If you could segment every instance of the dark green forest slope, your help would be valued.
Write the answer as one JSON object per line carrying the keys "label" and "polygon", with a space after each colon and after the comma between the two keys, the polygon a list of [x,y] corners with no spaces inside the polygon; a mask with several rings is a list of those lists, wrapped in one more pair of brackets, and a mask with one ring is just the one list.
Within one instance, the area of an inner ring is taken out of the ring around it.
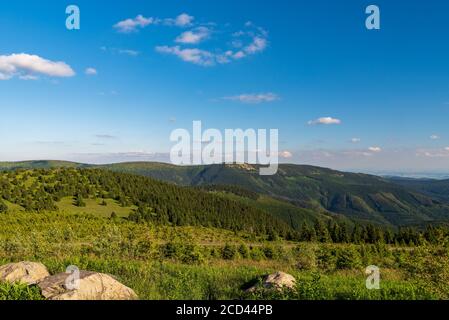
{"label": "dark green forest slope", "polygon": [[449,205],[445,200],[406,186],[402,186],[383,178],[371,175],[341,172],[320,167],[281,164],[277,174],[273,176],[259,176],[258,171],[258,166],[250,165],[221,165],[186,167],[177,167],[165,164],[139,163],[126,163],[106,166],[110,170],[131,172],[185,185],[197,186],[212,185],[236,185],[251,191],[270,196],[293,204],[298,207],[316,211],[323,210],[359,221],[397,226],[406,225],[416,225],[428,223],[444,223],[449,221]]}
{"label": "dark green forest slope", "polygon": [[[175,166],[168,164],[147,162],[125,163],[97,166],[92,166],[67,162],[35,161],[36,162],[0,163],[0,169],[10,170],[20,168],[37,168],[70,167],[106,169],[117,172],[137,174],[183,186],[203,187],[208,186],[237,186],[244,190],[268,197],[282,203],[281,206],[271,206],[272,211],[278,213],[283,220],[294,218],[290,225],[296,225],[303,219],[297,218],[302,215],[310,221],[323,215],[335,219],[349,219],[364,223],[372,223],[388,226],[420,226],[426,224],[445,224],[449,222],[449,200],[444,186],[436,192],[425,188],[403,183],[372,175],[341,172],[329,169],[308,166],[281,164],[278,173],[273,176],[259,176],[258,171],[259,167],[254,165]],[[279,210],[280,207],[286,208],[286,204],[293,205],[295,214],[286,214],[287,210]],[[242,199],[233,199],[239,203]],[[247,202],[248,196],[243,199]]]}
{"label": "dark green forest slope", "polygon": [[177,226],[182,226],[186,225],[212,227],[258,234],[267,234],[274,233],[286,237],[294,231],[288,224],[258,208],[244,204],[240,202],[203,191],[179,186],[136,175],[118,173],[97,169],[84,169],[62,168],[60,169],[50,169],[20,170],[5,172],[0,175],[0,211],[4,211],[8,207],[5,203],[21,206],[26,212],[54,211],[58,209],[57,203],[67,197],[73,197],[73,204],[79,207],[85,206],[86,199],[114,199],[124,207],[131,206],[137,207],[128,218],[135,221],[146,221]]}
{"label": "dark green forest slope", "polygon": [[449,179],[440,180],[432,179],[413,179],[392,177],[387,179],[392,182],[411,189],[414,189],[429,196],[439,199],[445,202],[449,202]]}

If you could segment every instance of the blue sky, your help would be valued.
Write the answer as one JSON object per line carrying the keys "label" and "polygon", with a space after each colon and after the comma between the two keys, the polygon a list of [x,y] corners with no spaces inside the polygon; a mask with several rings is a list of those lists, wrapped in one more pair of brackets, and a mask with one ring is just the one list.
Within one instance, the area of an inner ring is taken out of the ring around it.
{"label": "blue sky", "polygon": [[[449,42],[448,3],[443,1],[293,1],[289,0],[265,1],[132,1],[77,1],[70,3],[50,1],[2,2],[0,8],[0,132],[0,160],[62,159],[96,163],[139,160],[164,160],[172,145],[169,139],[170,132],[177,128],[191,128],[193,120],[202,120],[204,128],[278,128],[285,162],[315,164],[340,169],[370,171],[449,171]],[[377,4],[381,11],[381,30],[367,30],[365,8],[371,4]],[[71,3],[80,7],[81,30],[67,30],[65,9]]]}

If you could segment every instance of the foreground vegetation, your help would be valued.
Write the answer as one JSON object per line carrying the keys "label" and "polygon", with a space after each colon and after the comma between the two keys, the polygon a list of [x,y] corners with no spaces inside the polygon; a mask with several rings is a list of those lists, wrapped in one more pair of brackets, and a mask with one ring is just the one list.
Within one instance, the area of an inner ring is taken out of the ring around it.
{"label": "foreground vegetation", "polygon": [[[192,227],[167,227],[147,223],[137,224],[122,218],[105,218],[82,214],[43,212],[37,214],[15,212],[2,214],[0,221],[0,263],[28,260],[41,262],[48,266],[51,273],[62,272],[69,265],[77,265],[79,268],[113,274],[121,281],[135,290],[141,299],[256,299],[265,298],[288,299],[449,299],[449,265],[448,247],[424,244],[417,247],[389,246],[381,243],[357,245],[345,244],[297,243],[280,240],[268,242],[260,238],[249,239],[243,234],[210,228]],[[265,274],[279,270],[293,274],[298,280],[298,291],[277,293],[257,292],[248,295],[243,288]],[[40,297],[33,290],[1,284],[0,289],[0,299],[35,299]],[[380,290],[366,290],[364,268],[369,265],[380,266],[382,279]]]}

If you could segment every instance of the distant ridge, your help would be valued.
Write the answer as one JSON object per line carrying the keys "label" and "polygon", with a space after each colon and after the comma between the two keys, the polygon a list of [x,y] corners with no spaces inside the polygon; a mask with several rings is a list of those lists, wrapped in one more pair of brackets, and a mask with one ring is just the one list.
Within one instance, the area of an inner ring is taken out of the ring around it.
{"label": "distant ridge", "polygon": [[80,167],[78,168],[84,167],[95,166],[93,165],[85,164],[67,161],[53,160],[31,160],[29,161],[7,162],[0,162],[0,169],[3,170],[29,169],[48,169],[61,167],[66,168],[72,167],[75,168]]}

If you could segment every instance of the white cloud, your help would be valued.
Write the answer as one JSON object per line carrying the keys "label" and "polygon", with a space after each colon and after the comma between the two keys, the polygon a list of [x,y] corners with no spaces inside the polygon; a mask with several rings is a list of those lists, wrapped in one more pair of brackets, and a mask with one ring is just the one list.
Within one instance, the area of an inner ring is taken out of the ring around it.
{"label": "white cloud", "polygon": [[183,13],[176,17],[175,21],[174,19],[174,23],[176,26],[183,27],[190,26],[192,23],[194,19],[194,17],[189,15],[185,13]]}
{"label": "white cloud", "polygon": [[210,36],[210,31],[208,28],[204,27],[198,27],[196,29],[184,32],[174,40],[178,43],[189,44],[196,44],[206,39]]}
{"label": "white cloud", "polygon": [[441,139],[440,138],[438,135],[434,134],[430,136],[430,139],[435,140]]}
{"label": "white cloud", "polygon": [[113,27],[119,32],[123,33],[127,33],[136,32],[139,28],[142,29],[150,25],[163,25],[167,26],[188,27],[193,25],[194,17],[187,14],[188,13],[184,13],[174,18],[170,18],[162,19],[155,17],[145,17],[140,14],[134,18],[130,18],[116,23]]}
{"label": "white cloud", "polygon": [[257,104],[265,102],[270,102],[275,101],[280,99],[278,95],[273,93],[262,93],[258,94],[244,94],[233,96],[225,97],[221,99],[225,100],[238,101],[238,102],[250,104]]}
{"label": "white cloud", "polygon": [[262,51],[266,48],[267,44],[267,40],[258,36],[256,36],[255,38],[254,36],[252,43],[244,49],[247,54],[254,54],[258,52]]}
{"label": "white cloud", "polygon": [[[243,38],[226,43],[228,47],[222,48],[217,48],[204,50],[199,48],[191,49],[196,51],[197,54],[202,54],[206,53],[207,57],[207,63],[198,63],[199,60],[202,61],[203,59],[183,59],[184,61],[194,63],[198,65],[207,66],[222,64],[226,64],[264,51],[268,45],[268,32],[261,28],[252,24],[247,26],[252,29],[227,35],[231,37],[240,36]],[[195,29],[187,31],[178,36],[175,41],[182,44],[197,44],[210,37],[211,29],[201,26]],[[181,58],[181,54],[185,49],[178,46],[174,47],[162,46],[157,46],[156,51],[163,53],[171,53]],[[174,19],[170,24],[175,24]],[[186,51],[187,55],[192,52]],[[167,18],[164,23],[167,24]]]}
{"label": "white cloud", "polygon": [[310,125],[328,125],[337,124],[341,124],[341,120],[335,118],[329,117],[324,117],[313,120],[312,120],[307,123]]}
{"label": "white cloud", "polygon": [[377,153],[382,151],[382,148],[378,147],[370,147],[367,149],[371,152],[373,152]]}
{"label": "white cloud", "polygon": [[361,139],[359,138],[352,138],[351,141],[353,143],[357,143],[361,142]]}
{"label": "white cloud", "polygon": [[237,60],[240,59],[247,57],[249,55],[253,55],[257,53],[262,52],[266,49],[268,43],[267,39],[259,36],[255,36],[250,44],[244,47],[243,49],[233,53],[232,57]]}
{"label": "white cloud", "polygon": [[216,64],[216,58],[214,54],[208,51],[195,48],[187,49],[183,49],[179,46],[170,47],[168,46],[159,46],[155,48],[157,52],[174,55],[184,61],[203,66],[212,66]]}
{"label": "white cloud", "polygon": [[17,76],[21,79],[26,80],[35,80],[39,74],[54,77],[71,77],[75,75],[74,70],[64,62],[56,62],[42,58],[36,55],[21,53],[22,54],[0,55],[0,80],[7,80]]}
{"label": "white cloud", "polygon": [[284,158],[286,159],[294,157],[293,156],[293,154],[289,151],[283,151],[279,153],[279,157]]}
{"label": "white cloud", "polygon": [[91,67],[90,67],[86,69],[85,72],[86,75],[97,75],[98,73],[96,69]]}
{"label": "white cloud", "polygon": [[121,21],[114,25],[114,28],[118,30],[119,32],[126,33],[134,32],[138,30],[138,28],[143,28],[149,25],[154,23],[155,19],[151,17],[147,18],[142,15],[139,15],[132,19],[128,19]]}

